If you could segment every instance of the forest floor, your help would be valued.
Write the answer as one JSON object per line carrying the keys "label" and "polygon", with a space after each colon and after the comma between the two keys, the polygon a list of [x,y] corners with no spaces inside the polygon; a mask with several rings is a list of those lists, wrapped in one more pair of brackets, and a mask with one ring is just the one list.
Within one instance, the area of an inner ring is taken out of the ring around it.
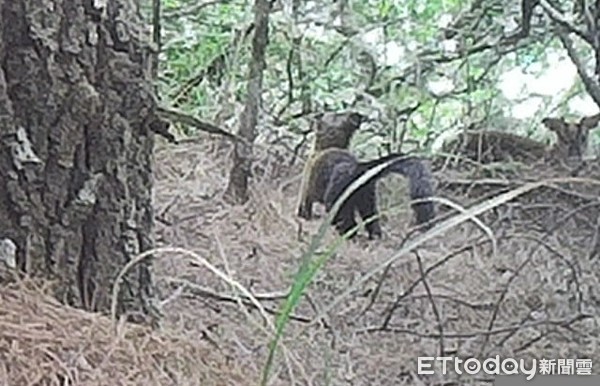
{"label": "forest floor", "polygon": [[[480,223],[466,222],[439,232],[407,253],[398,254],[410,232],[411,217],[404,179],[390,175],[378,184],[382,210],[399,203],[399,208],[382,219],[383,239],[369,242],[363,234],[353,241],[344,241],[316,275],[285,328],[268,385],[446,385],[485,384],[494,377],[483,372],[473,375],[441,372],[439,361],[434,375],[418,375],[417,357],[440,357],[524,359],[530,369],[534,359],[591,359],[593,364],[600,364],[600,254],[599,188],[588,185],[564,184],[535,192],[478,216]],[[277,313],[283,303],[301,263],[301,258],[321,220],[305,221],[295,217],[302,162],[288,167],[290,157],[272,151],[263,153],[258,145],[249,201],[243,205],[231,205],[222,200],[230,168],[229,145],[208,138],[199,143],[158,146],[156,153],[155,195],[156,247],[154,271],[163,318],[159,330],[113,322],[109,318],[64,306],[39,293],[50,292],[28,282],[0,290],[0,385],[145,385],[258,386],[265,366]],[[439,185],[438,195],[463,205],[490,192],[475,187],[471,196]],[[338,239],[334,231],[329,228],[319,252]],[[467,176],[437,173],[456,185]],[[380,268],[393,256],[397,257],[387,271]],[[537,168],[532,172],[538,177],[551,173]],[[495,178],[495,185],[511,181]],[[254,296],[256,306],[243,294]]]}
{"label": "forest floor", "polygon": [[[395,260],[382,281],[382,271],[375,269],[397,252],[408,233],[411,220],[403,179],[391,176],[380,183],[381,207],[400,202],[401,210],[387,215],[382,223],[384,239],[370,242],[363,236],[344,243],[318,273],[285,330],[282,348],[277,355],[271,385],[417,385],[417,357],[442,355],[484,359],[491,357],[526,359],[590,358],[597,364],[600,359],[598,325],[599,318],[597,290],[600,279],[599,259],[586,259],[595,228],[584,227],[576,215],[546,234],[537,230],[531,217],[512,218],[514,210],[502,212],[505,216],[493,226],[493,239],[474,223],[464,223],[438,235]],[[298,220],[296,210],[302,161],[288,169],[282,160],[288,158],[258,151],[255,174],[248,204],[233,207],[223,200],[230,166],[227,148],[212,141],[158,149],[156,159],[155,215],[162,220],[156,226],[157,246],[184,248],[193,252],[229,277],[228,283],[186,254],[169,252],[160,254],[155,264],[155,275],[162,288],[161,298],[170,299],[165,305],[166,327],[180,331],[192,340],[208,342],[235,368],[243,369],[250,386],[258,384],[273,334],[271,326],[300,265],[302,255],[321,222]],[[442,373],[426,377],[428,384],[475,383],[492,379],[483,372],[475,376]],[[250,291],[265,308],[270,322],[231,285],[231,279]],[[335,300],[337,304],[317,323],[308,323]],[[324,246],[336,241],[336,233],[329,229]],[[427,272],[424,286],[420,269]],[[552,218],[542,213],[542,223]],[[368,280],[358,282],[366,274],[372,274]]]}

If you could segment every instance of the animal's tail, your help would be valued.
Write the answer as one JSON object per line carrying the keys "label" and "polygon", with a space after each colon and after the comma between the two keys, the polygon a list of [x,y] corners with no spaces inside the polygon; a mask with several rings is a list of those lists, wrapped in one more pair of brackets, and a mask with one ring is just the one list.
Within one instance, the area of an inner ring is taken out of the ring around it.
{"label": "animal's tail", "polygon": [[[355,170],[355,175],[354,180],[371,169],[389,161],[394,161],[374,177],[374,181],[390,173],[398,173],[409,179],[410,196],[412,200],[424,199],[433,196],[434,191],[431,174],[428,168],[423,161],[416,157],[404,155],[401,153],[394,153],[371,161],[359,162]],[[422,224],[431,220],[435,215],[435,207],[433,201],[424,201],[411,204],[416,216],[417,224]]]}

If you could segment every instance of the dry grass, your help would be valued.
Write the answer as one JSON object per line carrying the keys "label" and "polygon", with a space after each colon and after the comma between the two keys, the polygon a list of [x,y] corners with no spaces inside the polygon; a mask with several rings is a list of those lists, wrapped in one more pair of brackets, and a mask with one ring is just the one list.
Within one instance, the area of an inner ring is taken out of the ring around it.
{"label": "dry grass", "polygon": [[203,342],[168,331],[154,332],[139,326],[119,325],[116,332],[108,318],[76,309],[65,307],[46,295],[42,289],[32,284],[24,282],[12,287],[0,287],[0,384],[13,386],[26,385],[237,385],[245,384],[243,375],[227,365],[224,358]]}
{"label": "dry grass", "polygon": [[[368,242],[364,238],[344,243],[312,283],[287,330],[270,385],[414,385],[417,356],[453,355],[484,358],[495,355],[519,358],[590,358],[599,363],[600,257],[588,258],[598,232],[598,206],[567,216],[579,203],[553,192],[541,192],[511,206],[500,220],[497,215],[482,216],[483,221],[493,229],[498,248],[493,255],[488,237],[476,225],[463,224],[420,246],[415,253],[399,257],[383,278],[380,272],[354,290],[321,321],[310,323],[316,315],[365,274],[397,252],[409,229],[408,207],[387,215],[383,227],[386,235],[380,242]],[[10,344],[11,366],[0,370],[22,383],[40,374],[51,380],[57,374],[68,374],[82,384],[172,384],[257,384],[272,335],[260,312],[230,284],[178,253],[161,253],[154,264],[165,316],[163,331],[153,333],[136,327],[123,328],[116,339],[106,319],[59,307],[28,291],[3,290],[2,297],[12,311],[1,310],[2,345]],[[262,177],[254,180],[250,202],[233,208],[221,199],[229,171],[228,154],[217,153],[209,142],[164,148],[157,152],[155,207],[160,221],[156,228],[157,245],[190,249],[250,291],[274,320],[274,314],[288,290],[300,258],[320,222],[298,221],[295,210],[300,164],[287,171],[280,159],[259,152]],[[382,205],[402,201],[406,194],[401,179],[391,178],[384,182]],[[455,381],[460,384],[477,383],[475,379],[453,374],[424,378],[425,382]],[[551,215],[542,208],[531,209],[537,198],[557,208]],[[77,359],[83,357],[93,370],[85,370]],[[332,242],[336,235],[330,230],[325,241]],[[584,194],[598,194],[588,187]],[[471,199],[455,197],[462,204]],[[41,301],[39,308],[26,306]]]}
{"label": "dry grass", "polygon": [[[323,323],[312,325],[306,323],[361,277],[397,251],[409,229],[409,206],[387,215],[384,225],[386,236],[381,242],[356,241],[344,243],[312,284],[286,333],[286,356],[282,356],[273,384],[321,385],[330,380],[331,384],[384,385],[415,384],[416,357],[456,352],[461,357],[475,356],[483,358],[497,354],[519,358],[588,357],[598,361],[598,301],[595,294],[600,280],[598,259],[587,259],[596,228],[588,220],[598,213],[597,206],[569,218],[549,232],[540,228],[536,218],[542,218],[546,225],[573,209],[577,204],[550,192],[533,192],[524,200],[498,212],[510,217],[499,220],[497,214],[482,217],[493,229],[498,242],[496,255],[492,256],[489,240],[479,228],[471,224],[464,224],[419,247],[418,252],[424,270],[430,269],[426,278],[429,291],[421,284],[418,261],[415,254],[403,256],[390,268],[384,281],[379,274],[356,290],[331,312]],[[258,295],[266,309],[277,309],[282,297],[274,296],[286,292],[299,265],[299,257],[319,225],[319,221],[303,222],[294,217],[300,165],[270,179],[268,175],[254,182],[251,201],[243,207],[230,207],[220,200],[229,167],[226,156],[215,156],[206,144],[158,153],[159,176],[156,192],[157,211],[164,214],[170,223],[159,225],[157,235],[163,245],[182,246],[201,254]],[[263,322],[252,307],[241,307],[237,293],[203,269],[189,266],[183,259],[173,256],[157,261],[157,276],[164,283],[183,277],[206,291],[187,291],[165,307],[174,326],[188,331],[204,331],[228,354],[258,375],[265,360],[270,335],[257,328]],[[381,189],[383,206],[406,199],[406,190],[400,178],[389,178]],[[528,209],[536,195],[562,209],[550,216],[542,209]],[[191,173],[192,166],[183,160],[191,154],[202,160],[202,166]],[[184,287],[164,286],[164,298]],[[449,375],[437,381],[457,380],[457,375]],[[331,243],[336,235],[330,230],[326,240]],[[455,197],[458,203],[466,203],[471,198]]]}

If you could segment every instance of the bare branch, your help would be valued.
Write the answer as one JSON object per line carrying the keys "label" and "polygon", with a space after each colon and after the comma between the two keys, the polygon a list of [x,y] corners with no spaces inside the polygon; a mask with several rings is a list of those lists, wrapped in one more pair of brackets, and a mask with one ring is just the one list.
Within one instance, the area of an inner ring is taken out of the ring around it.
{"label": "bare branch", "polygon": [[589,76],[585,68],[585,66],[581,61],[577,53],[574,48],[571,39],[564,32],[558,31],[558,36],[566,51],[571,60],[576,67],[579,75],[583,83],[586,90],[593,99],[596,104],[600,107],[600,87],[596,81]]}
{"label": "bare branch", "polygon": [[507,38],[517,41],[524,38],[528,37],[531,29],[531,16],[532,18],[534,8],[538,5],[540,0],[521,0],[521,27],[519,31],[513,35]]}
{"label": "bare branch", "polygon": [[211,6],[217,6],[222,4],[226,4],[231,2],[231,0],[217,0],[213,1],[210,1],[198,3],[193,4],[184,8],[183,7],[178,9],[171,10],[164,13],[164,19],[176,19],[184,17],[188,17],[198,15],[205,8]]}
{"label": "bare branch", "polygon": [[567,31],[575,34],[593,46],[593,41],[588,33],[588,32],[579,29],[567,21],[560,11],[556,9],[550,4],[545,0],[540,0],[540,5],[544,10],[549,17],[553,21],[557,24],[562,27]]}
{"label": "bare branch", "polygon": [[177,122],[194,127],[200,130],[208,133],[221,135],[229,138],[241,140],[243,139],[234,134],[212,124],[198,119],[193,116],[177,110],[163,107],[157,107],[157,113],[158,117],[166,121]]}

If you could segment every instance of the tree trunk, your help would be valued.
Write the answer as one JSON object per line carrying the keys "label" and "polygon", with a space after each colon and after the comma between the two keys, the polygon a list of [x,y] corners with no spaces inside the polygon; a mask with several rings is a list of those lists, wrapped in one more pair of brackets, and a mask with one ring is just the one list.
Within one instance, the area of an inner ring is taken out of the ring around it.
{"label": "tree trunk", "polygon": [[[141,22],[130,1],[110,0],[104,3],[79,0],[22,0],[18,1],[0,0],[0,65],[0,185],[0,239],[11,239],[17,247],[17,266],[30,275],[47,277],[57,281],[56,297],[68,304],[90,310],[107,311],[110,307],[111,288],[118,273],[136,254],[153,247],[151,198],[154,136],[148,129],[155,116],[155,103],[149,73],[150,47],[140,38],[149,35],[140,30]],[[141,316],[147,314],[152,287],[149,264],[140,264],[125,277],[121,286],[118,311]]]}
{"label": "tree trunk", "polygon": [[265,66],[265,52],[268,41],[268,27],[271,4],[270,0],[256,0],[254,8],[255,15],[254,20],[254,34],[252,42],[252,60],[249,71],[247,91],[247,100],[240,121],[239,135],[247,140],[247,143],[236,142],[233,155],[233,164],[225,196],[231,202],[244,203],[248,198],[248,179],[250,175],[252,152],[252,144],[256,136],[257,115],[261,100],[263,73]]}

